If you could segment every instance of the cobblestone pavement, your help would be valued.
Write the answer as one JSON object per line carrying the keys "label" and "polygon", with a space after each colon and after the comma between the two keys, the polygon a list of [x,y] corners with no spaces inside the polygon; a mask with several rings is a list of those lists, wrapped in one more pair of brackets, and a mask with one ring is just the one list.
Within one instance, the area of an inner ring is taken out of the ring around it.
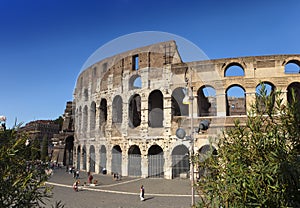
{"label": "cobblestone pavement", "polygon": [[[186,208],[190,207],[191,201],[191,188],[189,179],[176,179],[172,180],[162,179],[140,178],[122,177],[121,180],[116,181],[109,175],[95,174],[93,179],[99,181],[96,186],[83,185],[87,180],[87,172],[81,172],[79,177],[80,183],[80,189],[78,193],[72,190],[72,185],[75,180],[72,174],[67,173],[65,169],[56,169],[48,184],[53,186],[53,197],[48,201],[46,201],[45,207],[50,207],[56,203],[54,202],[61,201],[65,206],[65,208],[79,208],[83,207],[94,208],[139,208],[137,207],[150,208],[160,207],[165,208]],[[140,201],[139,196],[139,189],[142,184],[145,188],[145,201]],[[195,200],[199,199],[197,196]]]}

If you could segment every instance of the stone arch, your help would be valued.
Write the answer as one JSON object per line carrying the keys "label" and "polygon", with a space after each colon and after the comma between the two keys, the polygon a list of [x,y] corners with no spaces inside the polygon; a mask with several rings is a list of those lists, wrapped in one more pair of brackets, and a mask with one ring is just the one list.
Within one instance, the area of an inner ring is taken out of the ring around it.
{"label": "stone arch", "polygon": [[227,116],[238,115],[245,115],[246,113],[246,95],[245,90],[242,86],[236,84],[229,86],[226,90],[226,114]]}
{"label": "stone arch", "polygon": [[116,95],[113,100],[112,107],[112,123],[120,123],[118,124],[122,123],[123,106],[123,104],[122,97],[120,95]]}
{"label": "stone arch", "polygon": [[115,145],[112,149],[112,153],[111,168],[111,172],[113,173],[117,173],[122,174],[122,151],[120,146],[119,145]]}
{"label": "stone arch", "polygon": [[284,62],[284,73],[287,74],[299,74],[300,72],[300,61],[295,59],[292,59],[286,62]]}
{"label": "stone arch", "polygon": [[84,134],[85,134],[87,130],[88,120],[88,108],[85,104],[83,111],[83,115],[82,118],[83,116],[82,125],[82,129]]}
{"label": "stone arch", "polygon": [[141,176],[141,153],[140,148],[136,145],[131,145],[128,151],[128,176]]}
{"label": "stone arch", "polygon": [[274,84],[270,82],[266,81],[265,81],[263,82],[262,82],[256,86],[256,104],[259,111],[264,112],[266,109],[265,103],[262,101],[262,97],[265,96],[271,96],[272,98],[272,102],[271,104],[273,108],[275,102],[275,98],[274,93],[276,89]]}
{"label": "stone arch", "polygon": [[91,145],[90,148],[89,153],[90,151],[89,158],[89,166],[90,164],[89,169],[90,172],[95,172],[95,166],[96,162],[95,159],[96,161],[95,149],[94,145]]}
{"label": "stone arch", "polygon": [[158,127],[163,127],[163,122],[164,118],[163,114],[164,114],[163,108],[164,110],[163,99],[163,94],[158,90],[154,90],[149,94],[148,101],[148,121],[149,127],[155,128]]}
{"label": "stone arch", "polygon": [[244,68],[241,63],[235,62],[233,62],[229,64],[225,67],[224,72],[224,77],[237,76],[245,76]]}
{"label": "stone arch", "polygon": [[184,92],[185,88],[181,87],[177,87],[179,88],[174,89],[172,93],[172,99],[171,97],[172,105],[172,117],[175,116],[188,116],[189,114],[189,106],[184,104],[183,103],[183,99],[185,96]]}
{"label": "stone arch", "polygon": [[99,167],[100,172],[104,173],[103,172],[103,170],[106,170],[107,158],[106,148],[105,145],[101,145],[101,148],[99,149],[100,157],[100,169]]}
{"label": "stone arch", "polygon": [[197,92],[198,113],[199,118],[200,117],[205,116],[216,116],[217,112],[216,95],[216,90],[211,86],[207,85],[199,88]]}
{"label": "stone arch", "polygon": [[134,127],[140,126],[141,122],[141,99],[140,95],[136,94],[132,96],[131,97],[129,100],[128,111],[129,121],[128,123],[131,128],[136,128]]}
{"label": "stone arch", "polygon": [[82,131],[81,127],[82,129],[82,109],[80,105],[79,109],[78,122],[78,132],[81,132]]}
{"label": "stone arch", "polygon": [[153,145],[149,148],[148,153],[148,177],[156,177],[160,178],[164,177],[164,153],[162,148],[158,145]]}
{"label": "stone arch", "polygon": [[81,155],[81,147],[80,144],[77,148],[77,169],[80,170],[80,167],[81,163],[80,165]]}
{"label": "stone arch", "polygon": [[107,121],[107,100],[103,98],[102,98],[100,102],[99,111],[99,125],[100,129],[104,132],[104,128]]}
{"label": "stone arch", "polygon": [[[205,145],[204,145],[199,149],[198,154],[199,158],[199,162],[203,162],[209,157],[214,156],[212,155],[217,155],[217,151],[215,147],[211,145],[207,144]],[[199,173],[198,178],[199,178],[206,175],[208,172],[208,170],[207,169],[202,167],[198,169],[198,175]]]}
{"label": "stone arch", "polygon": [[132,76],[131,76],[129,80],[129,90],[140,89],[142,88],[142,85],[141,76],[137,74],[136,74]]}
{"label": "stone arch", "polygon": [[287,88],[287,99],[288,103],[292,103],[293,101],[293,94],[294,92],[295,99],[298,103],[299,106],[300,98],[300,82],[294,82],[290,84],[289,84]]}
{"label": "stone arch", "polygon": [[84,89],[84,94],[83,92],[84,97],[84,101],[88,101],[89,97],[88,93],[88,89]]}
{"label": "stone arch", "polygon": [[84,170],[86,170],[87,156],[86,150],[86,146],[84,145],[82,149],[82,156],[83,160],[81,161],[83,161],[82,168]]}
{"label": "stone arch", "polygon": [[96,125],[96,103],[94,101],[91,103],[90,112],[90,130],[92,133],[95,129]]}
{"label": "stone arch", "polygon": [[73,165],[73,156],[74,140],[74,136],[69,136],[65,139],[65,143],[64,158],[64,162],[63,160],[64,165],[68,166]]}
{"label": "stone arch", "polygon": [[190,168],[189,153],[189,149],[184,145],[182,144],[175,147],[172,152],[172,178],[181,177],[182,174],[186,175],[185,176],[185,178],[189,176],[188,175]]}

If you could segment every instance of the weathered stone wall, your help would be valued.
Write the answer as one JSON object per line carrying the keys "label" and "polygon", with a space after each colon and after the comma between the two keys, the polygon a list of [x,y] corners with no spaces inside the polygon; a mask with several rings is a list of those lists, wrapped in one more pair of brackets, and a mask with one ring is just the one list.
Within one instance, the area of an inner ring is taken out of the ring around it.
{"label": "weathered stone wall", "polygon": [[[137,176],[151,177],[155,167],[149,158],[155,157],[161,163],[159,177],[172,178],[176,175],[174,159],[177,154],[184,156],[190,148],[190,141],[177,139],[175,135],[177,128],[184,128],[191,136],[191,118],[193,118],[193,129],[198,127],[200,120],[210,120],[210,126],[208,130],[193,134],[195,141],[195,151],[200,151],[203,146],[208,144],[208,138],[217,136],[225,127],[233,125],[233,121],[237,118],[244,122],[246,118],[245,113],[255,98],[256,88],[262,81],[271,84],[274,88],[282,90],[284,99],[291,83],[300,82],[300,74],[295,73],[291,74],[285,73],[285,66],[289,63],[299,63],[300,55],[282,55],[232,58],[185,63],[181,61],[175,42],[171,41],[137,49],[108,58],[97,63],[82,72],[78,78],[74,95],[74,100],[76,104],[75,115],[75,132],[74,161],[76,166],[87,171],[100,172],[102,168],[106,168],[109,172],[119,171],[122,175],[132,175],[134,168],[138,167]],[[197,99],[199,90],[207,86],[214,88],[214,95],[206,99],[206,116],[202,117],[198,105],[201,100]],[[238,86],[243,92],[243,98],[229,98],[228,92],[232,86]],[[233,66],[239,66],[242,70],[244,75],[236,76],[227,76],[226,71]],[[181,103],[184,96],[183,91],[187,86],[189,95],[194,98],[192,104],[186,106]],[[132,167],[133,155],[138,155],[138,165]],[[233,100],[239,105],[238,109],[233,109]],[[166,53],[165,46],[171,47],[171,53]],[[100,106],[103,99],[107,105]],[[138,85],[134,85],[134,80],[139,81]],[[210,108],[213,104],[214,108]]]}

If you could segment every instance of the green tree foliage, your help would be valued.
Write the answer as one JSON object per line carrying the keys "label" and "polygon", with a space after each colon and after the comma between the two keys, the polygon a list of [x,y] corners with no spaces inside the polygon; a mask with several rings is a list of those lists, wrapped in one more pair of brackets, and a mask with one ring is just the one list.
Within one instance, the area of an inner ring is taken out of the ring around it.
{"label": "green tree foliage", "polygon": [[205,161],[198,160],[199,167],[206,169],[206,174],[201,177],[197,185],[197,188],[201,197],[198,207],[300,207],[300,153],[299,149],[300,141],[300,110],[298,102],[293,95],[292,103],[284,104],[281,98],[282,93],[274,91],[271,95],[267,95],[264,85],[260,93],[257,97],[256,102],[248,113],[247,123],[242,125],[239,121],[235,121],[235,127],[228,129],[224,132],[223,137],[218,139],[217,144],[217,154],[207,158]]}
{"label": "green tree foliage", "polygon": [[40,206],[45,198],[51,196],[51,191],[49,187],[45,186],[45,183],[48,177],[45,173],[45,165],[37,161],[36,157],[38,149],[33,144],[28,143],[27,136],[19,134],[13,129],[13,130],[0,131],[0,203],[0,207],[20,207],[24,208],[31,207],[36,207]]}

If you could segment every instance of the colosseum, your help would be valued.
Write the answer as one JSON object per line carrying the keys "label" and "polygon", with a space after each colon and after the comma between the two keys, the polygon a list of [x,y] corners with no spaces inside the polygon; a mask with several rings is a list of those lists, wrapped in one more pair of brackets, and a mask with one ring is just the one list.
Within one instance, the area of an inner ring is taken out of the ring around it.
{"label": "colosseum", "polygon": [[[203,154],[210,149],[209,138],[217,138],[224,128],[231,126],[236,118],[245,123],[247,111],[255,99],[263,82],[269,94],[275,90],[281,90],[285,102],[289,102],[293,88],[296,92],[297,98],[300,98],[300,55],[281,55],[257,56],[183,62],[180,55],[175,41],[167,41],[135,49],[106,58],[85,69],[78,77],[74,93],[75,129],[73,159],[75,167],[81,170],[99,173],[105,170],[109,173],[118,173],[124,176],[149,177],[161,177],[169,179],[180,177],[188,177],[190,169],[189,156],[193,151]],[[184,129],[187,136],[180,140],[176,135],[177,129]]]}

